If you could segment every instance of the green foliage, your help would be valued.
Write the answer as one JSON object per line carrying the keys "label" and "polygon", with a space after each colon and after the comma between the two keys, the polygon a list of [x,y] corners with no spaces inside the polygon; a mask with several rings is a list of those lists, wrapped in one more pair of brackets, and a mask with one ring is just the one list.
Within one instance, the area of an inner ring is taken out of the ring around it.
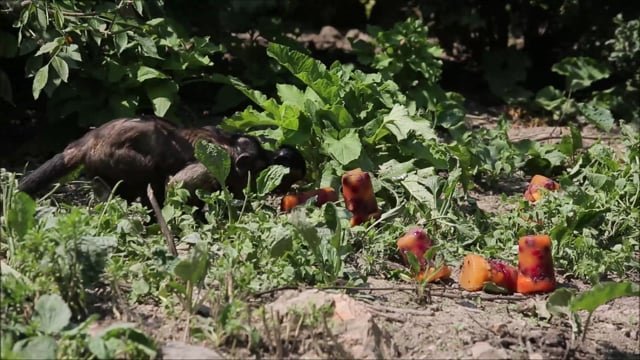
{"label": "green foliage", "polygon": [[553,71],[566,77],[566,88],[564,92],[549,86],[542,89],[536,94],[536,103],[545,109],[553,112],[555,118],[559,120],[567,116],[572,116],[581,115],[588,121],[600,128],[609,132],[614,124],[614,118],[609,109],[596,101],[596,98],[586,102],[575,101],[572,97],[574,92],[588,87],[594,82],[608,77],[610,73],[606,67],[593,59],[584,57],[570,57],[564,59],[552,67]]}
{"label": "green foliage", "polygon": [[[578,335],[582,334],[582,340],[584,341],[593,312],[599,307],[617,298],[632,296],[640,296],[640,287],[637,283],[625,282],[607,282],[594,285],[591,289],[578,293],[571,289],[562,288],[558,289],[549,296],[546,305],[547,310],[552,314],[558,316],[564,315],[568,316],[572,325],[574,335]],[[589,313],[583,329],[581,320],[577,313],[582,310],[586,310]]]}
{"label": "green foliage", "polygon": [[182,286],[176,287],[182,292],[180,293],[186,311],[191,312],[198,307],[194,304],[193,293],[193,288],[202,283],[208,270],[209,262],[208,248],[204,242],[198,242],[191,254],[189,259],[184,259],[177,263],[174,269],[174,274],[183,282]]}
{"label": "green foliage", "polygon": [[250,107],[224,120],[224,126],[232,129],[255,130],[282,143],[298,145],[308,161],[314,178],[319,179],[321,170],[324,181],[334,182],[341,169],[360,167],[367,170],[375,170],[378,165],[392,157],[400,161],[417,159],[426,165],[431,164],[441,169],[449,169],[455,158],[447,151],[447,146],[439,141],[431,118],[443,115],[444,110],[417,109],[415,102],[402,95],[393,80],[385,80],[379,73],[367,74],[336,62],[329,68],[309,56],[284,46],[271,43],[267,51],[269,55],[306,85],[302,90],[291,84],[277,84],[280,102],[252,89],[234,78],[231,82],[263,110],[259,112]]}
{"label": "green foliage", "polygon": [[[15,24],[18,29],[17,37],[4,31],[1,35],[17,44],[19,52],[13,56],[28,55],[26,70],[28,76],[33,78],[33,98],[38,99],[44,91],[50,99],[48,103],[49,117],[54,118],[76,115],[81,124],[94,125],[116,117],[134,115],[141,109],[151,108],[156,115],[170,117],[180,99],[179,92],[181,84],[188,80],[202,76],[201,72],[213,65],[211,56],[223,49],[209,42],[209,37],[188,37],[181,25],[158,14],[153,2],[146,1],[124,2],[100,2],[94,1],[72,2],[60,0],[50,2],[32,1],[23,7]],[[2,93],[4,98],[10,98],[6,89]],[[2,88],[8,87],[3,79]]]}
{"label": "green foliage", "polygon": [[[228,153],[220,146],[216,144],[204,141],[200,141],[196,143],[194,154],[195,154],[196,159],[201,162],[220,184],[225,184],[231,170],[231,159]],[[225,185],[221,187],[224,195],[225,201],[228,211],[228,218],[230,222],[234,220],[236,216],[234,209],[231,204],[231,195]]]}

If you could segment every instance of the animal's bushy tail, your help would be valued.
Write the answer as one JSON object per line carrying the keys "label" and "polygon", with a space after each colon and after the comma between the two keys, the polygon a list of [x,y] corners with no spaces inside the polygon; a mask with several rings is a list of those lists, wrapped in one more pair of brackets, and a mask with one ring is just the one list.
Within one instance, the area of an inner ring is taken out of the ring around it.
{"label": "animal's bushy tail", "polygon": [[31,173],[21,178],[19,182],[18,189],[32,196],[46,187],[58,179],[71,172],[76,166],[76,164],[70,164],[69,162],[65,162],[65,157],[63,153],[59,153],[47,161]]}

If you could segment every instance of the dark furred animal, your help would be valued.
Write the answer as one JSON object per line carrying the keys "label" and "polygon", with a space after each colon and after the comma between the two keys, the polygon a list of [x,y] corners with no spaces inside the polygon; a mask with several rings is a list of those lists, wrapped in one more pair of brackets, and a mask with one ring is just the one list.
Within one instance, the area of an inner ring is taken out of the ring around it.
{"label": "dark furred animal", "polygon": [[288,167],[291,171],[282,180],[280,185],[274,191],[278,193],[286,193],[294,183],[303,179],[306,175],[306,163],[301,153],[296,149],[288,145],[284,145],[272,154],[271,164],[278,165],[282,165]]}
{"label": "dark furred animal", "polygon": [[[160,203],[164,200],[165,184],[171,175],[181,175],[188,189],[196,179],[188,178],[189,170],[195,166],[194,144],[201,139],[215,143],[223,147],[230,155],[233,164],[227,184],[233,194],[240,197],[247,182],[249,172],[256,174],[268,166],[270,161],[270,153],[263,149],[257,139],[251,136],[238,134],[228,134],[214,127],[208,127],[189,129],[179,129],[164,119],[150,117],[128,118],[113,120],[89,132],[79,139],[69,144],[62,153],[56,155],[34,171],[21,179],[18,189],[32,195],[36,193],[78,167],[83,166],[86,174],[92,177],[98,176],[108,185],[112,187],[122,180],[116,191],[122,198],[132,201],[139,197],[146,205],[146,186],[150,183]],[[201,185],[203,189],[215,189],[218,185],[214,183]]]}

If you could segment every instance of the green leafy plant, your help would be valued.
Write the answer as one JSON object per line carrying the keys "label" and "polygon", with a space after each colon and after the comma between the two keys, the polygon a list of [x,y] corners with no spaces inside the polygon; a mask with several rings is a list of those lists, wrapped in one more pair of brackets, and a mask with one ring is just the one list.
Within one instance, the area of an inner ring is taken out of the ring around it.
{"label": "green leafy plant", "polygon": [[[578,293],[570,289],[564,288],[560,288],[550,295],[547,301],[546,306],[547,310],[554,315],[559,316],[568,316],[572,326],[574,336],[582,334],[582,342],[585,339],[593,312],[602,305],[617,298],[629,296],[640,296],[640,287],[638,284],[629,282],[607,282],[594,285],[591,289]],[[587,311],[588,315],[583,328],[578,312],[583,310]]]}
{"label": "green leafy plant", "polygon": [[[132,116],[141,109],[152,108],[156,115],[174,117],[175,103],[179,102],[179,87],[195,77],[202,77],[202,71],[212,66],[211,56],[223,48],[210,43],[208,37],[189,37],[178,23],[160,15],[152,2],[138,1],[80,2],[56,1],[47,2],[37,1],[25,3],[15,24],[18,29],[17,37],[3,32],[2,36],[15,42],[20,51],[15,55],[29,55],[25,70],[28,76],[33,78],[32,92],[35,100],[44,92],[51,98],[48,102],[49,116],[55,118],[77,114],[79,122],[84,125],[95,125],[120,116]],[[5,90],[3,97],[7,98],[9,93]]]}
{"label": "green leafy plant", "polygon": [[587,88],[596,81],[607,78],[610,74],[610,70],[604,65],[591,58],[585,57],[568,57],[553,65],[552,71],[566,77],[566,83],[564,92],[551,86],[547,86],[536,93],[536,102],[545,109],[553,112],[555,118],[559,120],[567,116],[574,116],[578,114],[582,115],[588,121],[604,130],[609,131],[614,124],[614,118],[609,109],[599,104],[593,100],[585,102],[576,101],[573,97],[577,91]]}
{"label": "green leafy plant", "polygon": [[206,243],[202,242],[198,242],[194,248],[189,258],[182,260],[175,265],[174,274],[184,283],[176,287],[179,291],[180,296],[186,311],[191,314],[197,308],[200,301],[199,297],[194,298],[194,289],[199,286],[204,281],[210,262]]}
{"label": "green leafy plant", "polygon": [[231,206],[232,197],[229,191],[225,185],[231,169],[231,160],[229,154],[221,147],[215,144],[203,141],[199,141],[196,145],[195,150],[195,156],[207,169],[221,186],[225,201],[228,213],[228,218],[231,223],[236,217],[235,208]]}

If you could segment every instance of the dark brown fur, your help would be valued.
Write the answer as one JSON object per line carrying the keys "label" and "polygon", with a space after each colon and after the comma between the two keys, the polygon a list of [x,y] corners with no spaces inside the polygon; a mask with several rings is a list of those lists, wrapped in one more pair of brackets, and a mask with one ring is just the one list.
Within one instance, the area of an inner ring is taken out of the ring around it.
{"label": "dark brown fur", "polygon": [[[250,136],[225,133],[216,128],[210,127],[194,129],[179,129],[165,120],[153,117],[117,119],[100,126],[68,145],[61,154],[55,156],[30,174],[22,178],[19,189],[32,195],[79,166],[83,165],[86,175],[99,177],[107,184],[112,187],[121,181],[116,193],[131,202],[139,197],[146,203],[146,185],[151,184],[160,202],[164,200],[165,183],[171,175],[179,174],[189,188],[215,189],[216,184],[201,184],[202,177],[191,179],[187,176],[189,171],[179,172],[195,163],[194,144],[201,139],[219,144],[230,154],[233,164],[228,184],[234,195],[240,196],[247,182],[248,172],[259,172],[268,165],[268,154],[256,139]],[[211,176],[204,180],[212,180]]]}

